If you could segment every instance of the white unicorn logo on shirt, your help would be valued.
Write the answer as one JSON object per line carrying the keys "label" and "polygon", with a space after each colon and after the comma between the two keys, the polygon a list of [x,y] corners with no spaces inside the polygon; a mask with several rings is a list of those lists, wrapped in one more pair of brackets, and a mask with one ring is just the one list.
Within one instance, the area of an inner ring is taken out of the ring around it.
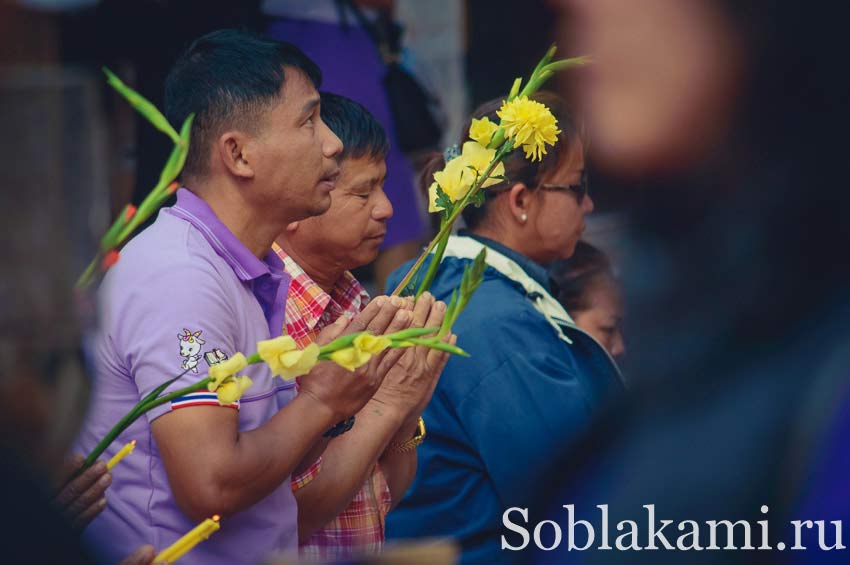
{"label": "white unicorn logo on shirt", "polygon": [[200,338],[202,331],[192,332],[184,327],[183,334],[178,334],[178,338],[180,347],[180,355],[185,358],[181,365],[184,370],[190,370],[194,373],[198,373],[197,366],[201,357],[201,347],[206,342]]}

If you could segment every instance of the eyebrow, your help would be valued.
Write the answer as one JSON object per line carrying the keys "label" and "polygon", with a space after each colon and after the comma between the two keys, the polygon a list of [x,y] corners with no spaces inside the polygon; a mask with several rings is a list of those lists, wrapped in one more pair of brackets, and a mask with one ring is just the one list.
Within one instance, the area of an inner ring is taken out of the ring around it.
{"label": "eyebrow", "polygon": [[306,115],[313,112],[313,111],[320,103],[320,97],[316,96],[308,101],[302,106],[301,115]]}
{"label": "eyebrow", "polygon": [[385,177],[379,177],[377,176],[363,181],[355,185],[351,186],[349,190],[361,190],[367,188],[372,189],[375,185],[380,183],[385,180]]}

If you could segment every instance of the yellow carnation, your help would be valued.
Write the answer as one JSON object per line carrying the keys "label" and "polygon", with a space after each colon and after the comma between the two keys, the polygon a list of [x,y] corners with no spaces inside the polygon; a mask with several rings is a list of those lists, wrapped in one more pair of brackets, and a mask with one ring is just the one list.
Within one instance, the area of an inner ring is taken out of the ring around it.
{"label": "yellow carnation", "polygon": [[[458,159],[463,160],[463,164],[467,167],[472,166],[475,170],[475,174],[467,168],[465,170],[473,180],[476,176],[481,176],[489,166],[496,154],[496,150],[487,148],[479,143],[474,141],[464,143],[461,155]],[[481,185],[485,188],[501,182],[501,180],[493,177],[501,177],[505,175],[505,168],[503,163],[499,162],[494,168],[487,180]]]}
{"label": "yellow carnation", "polygon": [[243,369],[248,366],[247,358],[240,352],[222,362],[218,363],[211,366],[208,373],[210,380],[207,387],[210,391],[214,392],[227,378],[231,377]]}
{"label": "yellow carnation", "polygon": [[480,119],[472,119],[469,131],[469,137],[475,141],[486,147],[490,142],[494,134],[498,129],[499,125],[491,121],[486,116]]}
{"label": "yellow carnation", "polygon": [[226,406],[235,402],[241,398],[245,391],[249,389],[253,384],[251,379],[246,376],[238,376],[229,378],[218,386],[217,394],[219,404]]}
{"label": "yellow carnation", "polygon": [[557,121],[548,108],[543,104],[523,96],[515,98],[511,101],[505,103],[497,113],[501,120],[500,124],[505,130],[506,137],[513,140],[515,146],[522,146],[526,157],[531,160],[542,160],[542,155],[546,155],[546,145],[554,145],[560,132],[557,126]]}
{"label": "yellow carnation", "polygon": [[391,340],[383,336],[375,336],[368,333],[365,333],[360,335],[353,340],[353,346],[360,350],[362,352],[374,355],[379,353],[391,346]]}
{"label": "yellow carnation", "polygon": [[356,347],[351,346],[331,353],[330,358],[332,361],[350,371],[352,371],[367,363],[371,359],[372,354],[363,351]]}

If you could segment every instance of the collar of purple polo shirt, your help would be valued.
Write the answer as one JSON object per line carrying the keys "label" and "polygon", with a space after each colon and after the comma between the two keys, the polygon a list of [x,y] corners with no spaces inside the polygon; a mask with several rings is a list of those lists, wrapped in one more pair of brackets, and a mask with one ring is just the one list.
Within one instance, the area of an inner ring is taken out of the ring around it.
{"label": "collar of purple polo shirt", "polygon": [[269,335],[274,338],[282,334],[285,302],[291,278],[285,273],[283,261],[270,249],[262,261],[254,255],[215,214],[206,202],[186,188],[180,188],[177,192],[177,202],[175,206],[164,210],[191,223],[202,234],[219,256],[225,260],[240,280],[252,285],[252,290],[260,305],[269,324]]}

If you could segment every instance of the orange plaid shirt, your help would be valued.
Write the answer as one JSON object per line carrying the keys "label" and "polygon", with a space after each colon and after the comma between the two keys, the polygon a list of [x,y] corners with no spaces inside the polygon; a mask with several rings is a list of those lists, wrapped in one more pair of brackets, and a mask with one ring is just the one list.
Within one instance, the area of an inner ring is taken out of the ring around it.
{"label": "orange plaid shirt", "polygon": [[[353,554],[376,553],[382,549],[385,538],[385,518],[391,507],[391,494],[380,465],[376,464],[372,472],[349,505],[342,513],[311,536],[299,549],[303,557],[326,560],[344,558]],[[321,329],[332,323],[341,316],[353,317],[365,307],[369,300],[368,293],[349,271],[344,273],[331,292],[327,293],[304,272],[276,243],[273,248],[284,263],[284,268],[291,278],[285,309],[285,331],[302,348],[314,341]],[[292,480],[293,491],[303,488],[321,472],[321,458],[306,471]]]}

